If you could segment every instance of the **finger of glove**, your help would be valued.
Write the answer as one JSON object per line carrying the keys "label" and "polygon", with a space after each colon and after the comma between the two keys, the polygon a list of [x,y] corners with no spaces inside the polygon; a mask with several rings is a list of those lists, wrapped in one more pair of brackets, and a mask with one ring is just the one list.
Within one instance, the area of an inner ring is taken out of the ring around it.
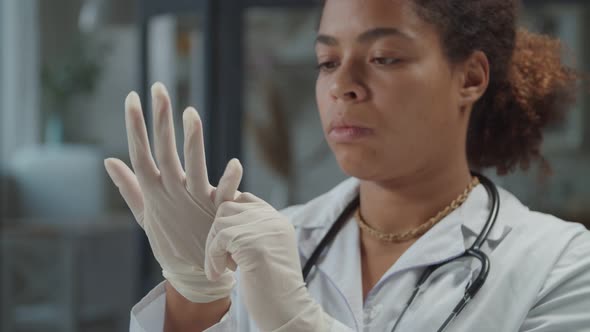
{"label": "finger of glove", "polygon": [[165,86],[161,83],[157,82],[151,88],[153,108],[154,139],[156,159],[164,180],[168,180],[177,181],[183,179],[184,174],[177,151],[174,126],[172,112],[172,108],[169,96]]}
{"label": "finger of glove", "polygon": [[220,180],[215,193],[215,205],[217,209],[221,203],[227,201],[232,201],[238,194],[237,190],[240,184],[242,177],[243,173],[243,169],[241,164],[238,159],[234,159],[230,160],[226,167],[226,168],[222,177]]}
{"label": "finger of glove", "polygon": [[146,128],[139,98],[136,92],[131,92],[127,97],[125,101],[125,117],[128,145],[129,153],[132,166],[140,183],[152,183],[159,175],[159,171],[152,156]]}
{"label": "finger of glove", "polygon": [[246,192],[242,193],[234,199],[234,202],[239,203],[259,203],[268,204],[267,202],[260,198],[249,192]]}
{"label": "finger of glove", "polygon": [[266,210],[271,209],[275,210],[270,205],[263,200],[248,192],[242,193],[237,192],[240,194],[232,200],[227,200],[222,202],[217,206],[217,210],[215,216],[216,219],[228,217],[237,215],[245,212],[250,210],[262,208]]}
{"label": "finger of glove", "polygon": [[231,270],[232,271],[236,271],[237,267],[237,264],[231,256],[232,255],[228,254],[226,256],[226,264],[227,268]]}
{"label": "finger of glove", "polygon": [[225,201],[220,203],[217,209],[215,218],[217,222],[217,219],[229,217],[237,215],[252,208],[251,204],[245,203],[240,203],[233,201]]}
{"label": "finger of glove", "polygon": [[[216,281],[221,275],[213,270],[213,265],[220,265],[220,262],[216,261],[220,258],[218,257],[211,257],[207,254],[209,253],[214,237],[215,239],[216,232],[213,226],[215,222],[210,229],[206,240],[205,253],[206,253],[205,257],[204,266],[205,274],[208,279],[212,281]],[[215,263],[211,261],[216,260]]]}
{"label": "finger of glove", "polygon": [[139,225],[143,228],[144,206],[143,195],[137,178],[131,169],[122,161],[114,158],[109,158],[104,161],[105,168],[109,176],[118,188],[121,194],[134,216]]}
{"label": "finger of glove", "polygon": [[209,280],[216,281],[221,276],[228,266],[232,266],[235,271],[236,263],[231,258],[231,254],[227,249],[230,239],[233,238],[233,233],[234,229],[230,227],[217,231],[214,223],[209,232],[206,243],[206,254],[204,266],[206,276]]}
{"label": "finger of glove", "polygon": [[196,198],[200,198],[204,195],[209,199],[213,188],[210,184],[208,178],[208,174],[204,144],[202,122],[198,113],[194,108],[188,107],[183,114],[184,140],[185,168],[187,189],[192,196]]}
{"label": "finger of glove", "polygon": [[[209,231],[206,242],[205,251],[206,253],[204,266],[206,275],[210,280],[214,280],[220,276],[225,271],[226,267],[234,271],[237,266],[236,262],[232,259],[231,254],[227,249],[226,245],[236,237],[241,232],[245,232],[248,226],[244,225],[244,218],[240,218],[233,215],[229,217],[216,217]],[[234,202],[226,202],[222,204],[228,204]]]}

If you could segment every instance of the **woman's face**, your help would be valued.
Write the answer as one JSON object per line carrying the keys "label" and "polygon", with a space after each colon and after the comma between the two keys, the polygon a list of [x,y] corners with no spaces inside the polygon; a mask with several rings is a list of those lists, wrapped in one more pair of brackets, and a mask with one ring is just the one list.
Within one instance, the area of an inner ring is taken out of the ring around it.
{"label": "woman's face", "polygon": [[410,1],[404,0],[328,0],[325,5],[316,43],[316,51],[319,69],[316,87],[316,97],[326,138],[341,167],[347,174],[365,180],[382,181],[417,173],[441,166],[451,158],[465,158],[465,135],[468,118],[460,111],[459,92],[460,81],[444,54],[437,29],[417,16]]}

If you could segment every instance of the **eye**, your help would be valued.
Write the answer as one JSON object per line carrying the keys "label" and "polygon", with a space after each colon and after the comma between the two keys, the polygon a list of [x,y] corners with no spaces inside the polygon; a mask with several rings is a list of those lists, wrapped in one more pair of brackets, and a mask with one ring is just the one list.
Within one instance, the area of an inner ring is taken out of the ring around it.
{"label": "eye", "polygon": [[329,71],[337,67],[337,62],[333,61],[326,61],[318,64],[316,68],[320,71]]}
{"label": "eye", "polygon": [[388,57],[377,57],[372,59],[372,62],[378,65],[382,65],[386,66],[395,64],[399,62],[400,60],[400,59]]}

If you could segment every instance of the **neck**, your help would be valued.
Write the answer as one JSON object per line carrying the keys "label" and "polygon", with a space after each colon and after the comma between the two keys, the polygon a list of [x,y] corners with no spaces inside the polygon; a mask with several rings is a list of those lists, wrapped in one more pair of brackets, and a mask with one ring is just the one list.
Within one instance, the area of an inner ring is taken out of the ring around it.
{"label": "neck", "polygon": [[[466,162],[464,167],[448,167],[444,169],[429,170],[386,181],[360,181],[360,204],[361,214],[366,223],[382,232],[391,233],[398,233],[413,229],[425,222],[447,206],[465,190],[471,181],[471,176]],[[374,241],[379,241],[366,234],[362,234],[363,239]]]}

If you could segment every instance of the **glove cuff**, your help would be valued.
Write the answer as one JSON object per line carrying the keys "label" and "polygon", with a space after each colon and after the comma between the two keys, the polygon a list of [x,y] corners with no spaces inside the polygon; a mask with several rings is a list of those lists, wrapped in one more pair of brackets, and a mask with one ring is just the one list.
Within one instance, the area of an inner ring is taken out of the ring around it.
{"label": "glove cuff", "polygon": [[295,317],[284,325],[277,329],[271,330],[274,332],[303,331],[309,331],[326,332],[330,331],[335,319],[326,313],[319,304],[315,303],[309,306]]}
{"label": "glove cuff", "polygon": [[163,275],[177,291],[187,299],[194,303],[209,303],[229,296],[235,284],[235,280],[232,271],[227,270],[217,281],[210,281],[206,276],[204,271],[194,272],[189,275],[174,273],[164,270],[162,272]]}

